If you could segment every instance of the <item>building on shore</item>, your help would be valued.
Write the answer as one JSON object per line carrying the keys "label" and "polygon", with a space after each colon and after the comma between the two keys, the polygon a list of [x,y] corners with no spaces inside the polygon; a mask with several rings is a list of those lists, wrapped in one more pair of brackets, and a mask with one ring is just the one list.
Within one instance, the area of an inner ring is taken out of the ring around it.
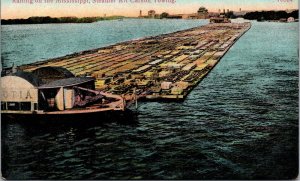
{"label": "building on shore", "polygon": [[155,18],[156,13],[155,10],[151,10],[149,11],[148,12],[148,17],[151,18]]}
{"label": "building on shore", "polygon": [[160,18],[160,14],[156,14],[156,11],[154,10],[149,10],[147,14],[145,15],[144,16],[142,10],[140,10],[139,13],[138,18],[148,18],[152,19],[150,18],[155,19],[153,18],[158,19]]}
{"label": "building on shore", "polygon": [[167,18],[178,19],[208,19],[210,15],[209,14],[208,10],[204,7],[202,7],[204,6],[200,7],[196,13],[186,14],[181,14],[171,15]]}
{"label": "building on shore", "polygon": [[169,15],[169,14],[165,12],[161,14],[156,14],[156,11],[154,10],[149,10],[147,15],[145,16],[142,15],[142,10],[140,10],[138,18],[153,18],[157,19],[160,18],[177,19],[207,19],[212,16],[215,16],[216,13],[208,12],[208,9],[204,8],[206,7],[201,6],[196,13],[186,14],[177,14]]}

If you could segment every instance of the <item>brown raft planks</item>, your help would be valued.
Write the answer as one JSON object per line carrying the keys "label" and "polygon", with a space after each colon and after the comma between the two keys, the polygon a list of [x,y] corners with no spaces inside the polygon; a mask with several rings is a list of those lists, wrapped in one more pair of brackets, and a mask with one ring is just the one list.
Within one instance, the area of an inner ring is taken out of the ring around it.
{"label": "brown raft planks", "polygon": [[225,54],[238,38],[244,34],[251,27],[251,23],[242,23],[238,24],[230,23],[222,23],[218,24],[210,24],[203,26],[153,37],[149,37],[137,40],[129,41],[85,52],[38,63],[30,64],[18,67],[25,71],[31,71],[37,68],[47,66],[58,66],[65,67],[78,76],[92,76],[97,79],[96,87],[103,90],[128,97],[136,91],[140,98],[153,99],[163,99],[180,100],[184,99],[193,88],[196,85],[206,76]]}

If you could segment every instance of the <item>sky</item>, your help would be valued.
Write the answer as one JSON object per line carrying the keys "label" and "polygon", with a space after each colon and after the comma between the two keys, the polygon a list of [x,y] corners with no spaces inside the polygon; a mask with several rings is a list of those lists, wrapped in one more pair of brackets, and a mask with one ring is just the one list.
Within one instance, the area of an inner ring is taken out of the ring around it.
{"label": "sky", "polygon": [[[170,14],[183,14],[196,13],[200,6],[204,6],[211,12],[216,12],[220,9],[229,9],[237,12],[239,9],[248,11],[259,10],[277,10],[298,9],[298,0],[1,0],[1,19],[27,18],[33,16],[49,16],[53,17],[74,16],[78,17],[122,15],[124,16],[137,17],[141,9],[143,15],[146,15],[149,10],[154,10],[159,14],[163,12],[167,12]],[[56,1],[77,1],[72,3],[58,2]]]}

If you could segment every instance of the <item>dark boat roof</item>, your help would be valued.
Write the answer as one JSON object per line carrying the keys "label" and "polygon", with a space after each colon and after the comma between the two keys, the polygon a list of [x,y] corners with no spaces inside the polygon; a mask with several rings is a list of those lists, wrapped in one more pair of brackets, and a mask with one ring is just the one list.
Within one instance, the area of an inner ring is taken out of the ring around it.
{"label": "dark boat roof", "polygon": [[51,82],[40,86],[41,87],[37,87],[40,89],[44,89],[55,88],[64,87],[73,86],[81,84],[92,81],[96,80],[92,77],[72,77],[70,78],[62,79],[54,81]]}
{"label": "dark boat roof", "polygon": [[28,72],[19,71],[11,75],[16,76],[22,78],[29,82],[36,87],[42,84],[42,82],[38,77],[33,74]]}
{"label": "dark boat roof", "polygon": [[[31,72],[34,74],[39,74],[40,71],[47,71],[56,72],[61,74],[65,76],[65,78],[74,77],[75,77],[73,73],[72,73],[68,70],[66,68],[60,67],[50,66],[46,66],[48,67],[41,67]],[[51,76],[50,74],[49,76]]]}

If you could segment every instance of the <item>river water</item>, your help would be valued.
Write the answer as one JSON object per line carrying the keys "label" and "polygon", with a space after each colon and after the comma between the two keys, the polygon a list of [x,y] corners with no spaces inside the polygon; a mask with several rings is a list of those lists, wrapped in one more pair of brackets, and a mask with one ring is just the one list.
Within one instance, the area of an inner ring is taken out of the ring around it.
{"label": "river water", "polygon": [[[2,173],[5,178],[12,179],[283,179],[294,178],[298,173],[298,23],[252,22],[252,28],[238,40],[210,73],[188,96],[184,102],[169,103],[161,102],[150,102],[140,103],[137,117],[133,120],[100,120],[96,121],[84,120],[74,123],[46,123],[36,124],[30,121],[26,123],[14,122],[2,123]],[[82,50],[100,47],[122,41],[184,29],[206,24],[208,21],[190,20],[126,20],[122,21],[109,21],[90,24],[2,26],[2,64],[9,67],[14,62],[18,65],[63,55]]]}

